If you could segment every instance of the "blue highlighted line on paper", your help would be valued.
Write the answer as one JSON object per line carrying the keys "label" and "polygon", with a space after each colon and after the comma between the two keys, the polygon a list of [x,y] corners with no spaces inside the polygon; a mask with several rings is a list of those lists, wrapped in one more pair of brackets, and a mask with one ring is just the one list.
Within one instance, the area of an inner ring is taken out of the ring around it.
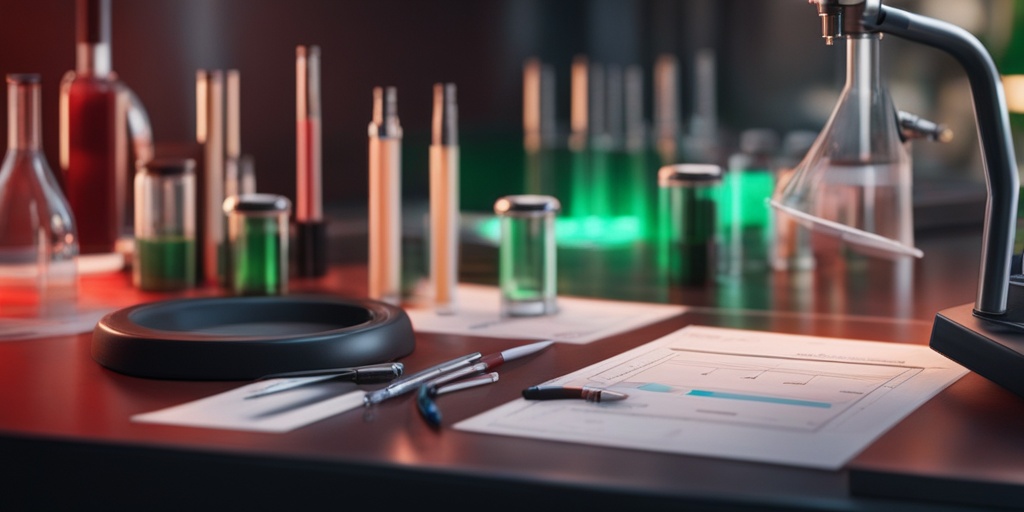
{"label": "blue highlighted line on paper", "polygon": [[668,392],[673,391],[671,387],[663,384],[657,383],[646,383],[642,385],[638,386],[638,389],[646,391],[657,392]]}
{"label": "blue highlighted line on paper", "polygon": [[715,398],[760,402],[819,408],[832,408],[832,403],[796,399],[765,396],[743,394],[693,389],[686,394],[692,396]]}

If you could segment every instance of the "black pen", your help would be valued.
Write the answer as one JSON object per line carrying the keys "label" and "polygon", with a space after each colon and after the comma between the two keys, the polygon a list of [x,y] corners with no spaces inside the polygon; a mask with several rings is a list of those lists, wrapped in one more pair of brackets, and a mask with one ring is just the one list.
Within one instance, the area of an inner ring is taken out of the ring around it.
{"label": "black pen", "polygon": [[533,386],[522,391],[523,399],[534,400],[577,399],[582,399],[590,402],[617,401],[625,399],[629,396],[623,393],[590,386],[577,387],[567,386]]}
{"label": "black pen", "polygon": [[261,377],[257,381],[274,379],[276,381],[253,391],[244,397],[250,399],[329,380],[345,380],[359,384],[375,383],[391,381],[402,374],[404,369],[403,363],[385,363],[381,364],[355,367],[299,371],[272,374]]}

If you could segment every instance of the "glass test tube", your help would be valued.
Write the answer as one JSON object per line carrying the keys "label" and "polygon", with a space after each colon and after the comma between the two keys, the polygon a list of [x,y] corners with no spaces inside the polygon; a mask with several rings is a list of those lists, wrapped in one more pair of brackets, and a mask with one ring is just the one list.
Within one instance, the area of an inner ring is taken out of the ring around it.
{"label": "glass test tube", "polygon": [[435,309],[438,314],[454,314],[457,307],[456,296],[459,261],[459,155],[457,113],[456,86],[451,83],[434,85],[434,98],[432,132],[432,141],[429,149],[430,173],[430,275],[434,292],[433,296]]}
{"label": "glass test tube", "polygon": [[688,285],[700,285],[710,280],[716,269],[716,246],[715,242],[716,214],[716,203],[723,173],[719,166],[707,164],[679,164],[661,167],[658,174],[660,202],[660,237],[659,264],[673,284]]}
{"label": "glass test tube", "polygon": [[192,288],[196,279],[196,194],[195,161],[191,159],[156,159],[143,164],[135,176],[135,218],[136,259],[133,265],[133,282],[136,287],[149,291],[166,291]]}
{"label": "glass test tube", "polygon": [[535,316],[557,313],[556,265],[557,259],[555,232],[555,217],[562,207],[555,197],[540,195],[511,195],[500,198],[494,205],[494,210],[500,219],[501,242],[499,252],[499,284],[501,292],[501,316]]}
{"label": "glass test tube", "polygon": [[369,141],[369,219],[368,290],[370,298],[398,305],[402,296],[401,275],[401,155],[402,131],[397,112],[397,91],[395,87],[374,87],[373,92],[373,102],[372,119],[368,127]]}
{"label": "glass test tube", "polygon": [[224,201],[223,208],[228,218],[228,231],[230,266],[230,287],[236,295],[274,295],[287,293],[288,270],[288,230],[291,202],[282,195],[257,193],[230,197]]}

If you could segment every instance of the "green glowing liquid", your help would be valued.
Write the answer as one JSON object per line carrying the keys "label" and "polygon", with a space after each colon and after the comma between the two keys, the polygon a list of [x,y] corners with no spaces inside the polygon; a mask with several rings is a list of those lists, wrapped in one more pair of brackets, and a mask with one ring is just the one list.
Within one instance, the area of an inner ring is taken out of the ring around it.
{"label": "green glowing liquid", "polygon": [[537,218],[502,218],[502,240],[499,252],[499,282],[503,300],[503,310],[505,314],[514,316],[553,313],[556,294],[556,253],[552,219],[536,217]]}
{"label": "green glowing liquid", "polygon": [[767,169],[737,169],[727,171],[724,177],[720,216],[718,223],[722,233],[724,272],[735,273],[765,269],[769,260],[771,239],[770,224],[770,208],[767,202],[774,190],[774,177]]}
{"label": "green glowing liquid", "polygon": [[590,165],[590,154],[586,151],[571,151],[571,177],[569,201],[563,206],[569,213],[571,217],[579,218],[591,215],[592,210],[591,201],[592,175]]}
{"label": "green glowing liquid", "polygon": [[716,216],[715,187],[670,187],[661,190],[661,209],[659,265],[672,284],[691,285],[699,285],[712,280],[716,270],[715,257],[715,238]]}
{"label": "green glowing liquid", "polygon": [[253,217],[245,220],[244,231],[240,240],[236,240],[231,250],[231,269],[232,275],[231,284],[235,294],[248,295],[268,295],[284,293],[287,282],[287,271],[286,246],[281,241],[276,218]]}
{"label": "green glowing liquid", "polygon": [[195,284],[196,256],[196,245],[194,240],[181,237],[163,237],[152,239],[136,239],[135,270],[134,274],[136,286],[143,290],[152,291],[165,291],[187,289]]}

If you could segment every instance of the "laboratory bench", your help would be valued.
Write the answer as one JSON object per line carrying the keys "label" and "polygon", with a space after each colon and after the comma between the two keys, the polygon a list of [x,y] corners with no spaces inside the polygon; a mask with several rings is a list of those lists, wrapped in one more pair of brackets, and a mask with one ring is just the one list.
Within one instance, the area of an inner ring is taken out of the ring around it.
{"label": "laboratory bench", "polygon": [[[130,417],[238,388],[246,382],[161,380],[133,377],[105,369],[90,358],[90,333],[0,342],[0,507],[7,509],[251,510],[317,508],[361,509],[436,508],[620,510],[966,510],[1024,505],[1024,400],[971,372],[922,405],[838,471],[834,471],[462,432],[449,425],[518,398],[521,390],[606,359],[691,324],[926,345],[936,311],[974,301],[980,246],[980,230],[966,229],[917,239],[926,257],[899,271],[870,264],[846,269],[840,277],[823,267],[806,274],[774,272],[734,283],[690,289],[654,286],[611,251],[580,251],[574,265],[560,265],[559,294],[684,304],[690,307],[677,316],[585,345],[559,344],[535,356],[503,365],[499,382],[444,397],[445,427],[434,430],[419,417],[412,396],[403,396],[372,407],[339,414],[287,433],[274,434],[135,423]],[[401,361],[412,371],[474,351],[488,352],[520,345],[526,340],[495,339],[417,332],[415,350]],[[207,287],[179,295],[138,292],[127,273],[81,276],[82,302],[119,306],[173,297],[218,295]],[[320,279],[293,280],[291,291],[362,297],[366,292],[366,264],[341,260]],[[464,280],[487,283],[488,248],[464,247],[469,267]]]}

